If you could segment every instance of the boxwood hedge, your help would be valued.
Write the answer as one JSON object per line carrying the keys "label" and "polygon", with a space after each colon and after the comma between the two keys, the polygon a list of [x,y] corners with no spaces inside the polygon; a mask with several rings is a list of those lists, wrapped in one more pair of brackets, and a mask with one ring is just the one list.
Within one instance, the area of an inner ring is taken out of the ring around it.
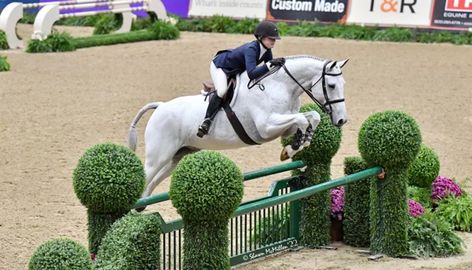
{"label": "boxwood hedge", "polygon": [[423,144],[422,143],[419,153],[410,166],[408,172],[408,176],[409,184],[419,187],[432,189],[431,188],[432,183],[439,174],[440,168],[440,164],[438,156],[433,149]]}
{"label": "boxwood hedge", "polygon": [[[356,247],[369,247],[370,243],[370,219],[369,215],[370,203],[370,181],[378,181],[375,177],[369,178],[345,186],[345,193],[344,216],[343,222],[344,240],[345,243]],[[344,158],[344,174],[348,175],[367,169],[368,165],[362,158],[353,156]]]}
{"label": "boxwood hedge", "polygon": [[[326,182],[330,179],[330,172],[331,160],[338,150],[341,142],[341,130],[332,124],[329,115],[324,113],[314,104],[307,104],[300,107],[300,112],[316,111],[320,114],[321,120],[314,133],[313,139],[309,147],[305,148],[294,156],[292,160],[303,160],[307,166],[303,174],[302,180],[301,184],[302,188]],[[317,247],[326,245],[330,243],[330,200],[329,191],[323,191],[301,200],[301,210],[300,233],[301,241],[304,246]],[[285,146],[291,143],[291,137],[282,138],[282,145]],[[298,175],[302,174],[301,170],[296,170],[293,175]]]}
{"label": "boxwood hedge", "polygon": [[130,213],[115,222],[108,231],[103,239],[96,258],[96,270],[104,269],[111,270],[117,270],[130,269],[137,270],[158,269],[160,266],[160,234],[161,236],[160,226],[162,218],[157,213],[151,214],[146,214]]}
{"label": "boxwood hedge", "polygon": [[89,247],[91,252],[95,253],[98,249],[102,237],[114,220],[122,216],[132,208],[141,195],[144,189],[145,181],[144,169],[142,163],[134,153],[126,147],[108,143],[106,144],[98,144],[87,150],[84,155],[80,158],[78,164],[73,173],[73,184],[75,192],[81,203],[88,209],[89,231]]}
{"label": "boxwood hedge", "polygon": [[63,238],[61,239],[56,239],[50,240],[38,247],[30,259],[28,266],[29,270],[92,270],[92,262],[86,248],[79,243],[73,240]]}
{"label": "boxwood hedge", "polygon": [[407,171],[410,164],[415,158],[420,148],[421,142],[421,133],[414,119],[405,113],[396,111],[387,111],[373,114],[363,123],[359,133],[358,141],[359,151],[369,165],[378,165],[384,167],[386,174],[384,181],[371,181],[371,208],[370,212],[371,236],[371,251],[385,254],[391,256],[402,256],[408,254],[408,240],[407,236],[408,224],[407,183]]}
{"label": "boxwood hedge", "polygon": [[170,190],[170,197],[174,206],[183,219],[184,225],[184,260],[183,264],[185,269],[230,269],[228,250],[228,223],[229,219],[240,203],[243,195],[243,177],[239,169],[233,162],[217,152],[209,151],[202,151],[194,154],[185,156],[179,163],[173,173]]}

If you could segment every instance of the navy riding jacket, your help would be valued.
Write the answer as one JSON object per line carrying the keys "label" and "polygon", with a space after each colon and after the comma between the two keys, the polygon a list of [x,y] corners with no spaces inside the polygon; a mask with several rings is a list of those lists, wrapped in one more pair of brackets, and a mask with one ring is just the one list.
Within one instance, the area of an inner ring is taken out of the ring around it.
{"label": "navy riding jacket", "polygon": [[254,79],[263,75],[270,70],[266,65],[257,66],[262,62],[265,63],[273,59],[272,53],[269,48],[259,60],[261,50],[259,41],[255,40],[232,50],[226,50],[218,52],[213,61],[216,67],[221,69],[229,76],[233,76],[247,71],[249,79]]}

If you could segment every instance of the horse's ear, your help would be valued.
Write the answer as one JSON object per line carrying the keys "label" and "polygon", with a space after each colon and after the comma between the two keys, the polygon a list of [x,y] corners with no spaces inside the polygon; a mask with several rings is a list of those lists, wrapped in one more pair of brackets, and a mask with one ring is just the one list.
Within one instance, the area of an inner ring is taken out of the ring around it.
{"label": "horse's ear", "polygon": [[337,62],[338,61],[333,61],[329,66],[329,68],[330,70],[334,68],[336,66]]}
{"label": "horse's ear", "polygon": [[342,68],[343,68],[343,66],[349,61],[349,57],[348,59],[343,60],[339,62],[339,67]]}

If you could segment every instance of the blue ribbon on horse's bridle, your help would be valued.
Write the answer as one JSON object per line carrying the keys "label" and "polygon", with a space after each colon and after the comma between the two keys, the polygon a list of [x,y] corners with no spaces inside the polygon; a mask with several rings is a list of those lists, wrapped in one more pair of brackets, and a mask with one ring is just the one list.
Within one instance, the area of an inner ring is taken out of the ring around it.
{"label": "blue ribbon on horse's bridle", "polygon": [[[330,105],[337,103],[346,101],[344,98],[340,99],[329,100],[327,92],[326,82],[325,75],[332,76],[341,76],[343,73],[326,73],[326,66],[330,62],[326,61],[323,66],[322,73],[319,79],[307,89],[302,86],[294,76],[290,73],[285,64],[282,66],[287,74],[299,87],[303,89],[306,94],[319,106],[322,111],[328,114],[332,117],[332,106]],[[325,98],[325,103],[321,104],[313,95],[311,91],[314,86],[318,84],[321,80],[322,83],[323,94]]]}

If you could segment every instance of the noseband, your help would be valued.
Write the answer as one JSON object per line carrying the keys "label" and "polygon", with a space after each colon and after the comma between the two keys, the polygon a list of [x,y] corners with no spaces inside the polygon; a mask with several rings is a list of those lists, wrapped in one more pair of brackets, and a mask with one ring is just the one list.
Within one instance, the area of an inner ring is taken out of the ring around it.
{"label": "noseband", "polygon": [[[320,107],[322,111],[330,115],[332,119],[332,104],[343,102],[346,100],[344,98],[340,99],[330,100],[327,93],[327,89],[325,75],[334,76],[341,76],[343,73],[329,73],[325,72],[328,61],[326,61],[323,66],[321,77],[313,84],[307,89],[302,86],[296,78],[290,73],[285,64],[282,66],[287,74],[296,84],[302,88],[307,95]],[[314,97],[312,93],[312,88],[317,85],[321,80],[322,84],[323,94],[325,98],[325,103],[321,104],[321,102]]]}

